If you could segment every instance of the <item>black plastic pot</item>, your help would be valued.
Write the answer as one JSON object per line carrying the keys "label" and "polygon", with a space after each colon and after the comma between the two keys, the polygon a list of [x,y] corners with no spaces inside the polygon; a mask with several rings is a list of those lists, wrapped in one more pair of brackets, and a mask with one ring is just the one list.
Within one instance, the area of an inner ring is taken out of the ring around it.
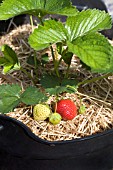
{"label": "black plastic pot", "polygon": [[105,132],[90,136],[84,138],[67,141],[51,142],[39,138],[34,134],[32,133],[28,127],[19,121],[4,115],[0,115],[0,170],[56,170],[94,170],[92,169],[99,170],[111,170],[113,166],[113,129],[105,131]]}
{"label": "black plastic pot", "polygon": [[106,6],[102,0],[94,1],[96,0],[71,0],[72,4],[74,5],[80,10],[91,8],[91,9],[95,8],[101,10],[105,10],[107,13],[107,9]]}

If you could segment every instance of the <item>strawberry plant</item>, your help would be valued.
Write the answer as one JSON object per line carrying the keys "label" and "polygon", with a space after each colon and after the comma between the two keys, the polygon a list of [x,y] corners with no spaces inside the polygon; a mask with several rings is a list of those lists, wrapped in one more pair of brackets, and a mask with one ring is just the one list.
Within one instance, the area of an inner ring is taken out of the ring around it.
{"label": "strawberry plant", "polygon": [[[6,113],[12,110],[21,102],[25,103],[27,105],[34,105],[46,101],[50,95],[57,95],[64,92],[76,92],[78,86],[82,84],[88,83],[107,77],[113,73],[113,48],[109,42],[108,39],[103,36],[100,31],[111,28],[112,24],[111,16],[107,12],[94,9],[90,9],[79,12],[76,7],[72,6],[70,0],[45,0],[25,0],[4,0],[0,7],[0,20],[6,20],[15,16],[22,14],[27,14],[36,16],[40,21],[40,23],[34,31],[30,35],[28,40],[29,44],[34,50],[39,51],[48,48],[50,49],[53,63],[53,67],[54,71],[52,71],[48,74],[45,74],[38,78],[37,75],[31,76],[21,65],[16,54],[9,46],[5,45],[1,47],[3,55],[0,59],[0,64],[3,68],[3,73],[7,73],[18,69],[24,72],[32,81],[34,85],[33,87],[29,87],[23,92],[19,85],[0,85],[0,113]],[[80,60],[82,62],[90,68],[92,72],[99,73],[103,73],[103,76],[94,78],[80,82],[75,79],[69,75],[70,65],[74,54],[76,54]],[[67,16],[65,23],[52,19],[43,19],[48,14],[64,15]],[[67,66],[66,72],[61,73],[59,69],[60,64],[62,64],[62,60]],[[38,61],[38,57],[34,54],[34,61],[32,62],[35,66],[35,70],[37,73],[37,65],[42,65]],[[41,62],[46,64],[47,60],[44,60],[48,57],[45,53],[45,57],[43,54]],[[42,88],[36,86],[36,79],[44,89],[42,92]],[[74,117],[76,114],[74,111]],[[31,60],[28,61],[31,62]]]}

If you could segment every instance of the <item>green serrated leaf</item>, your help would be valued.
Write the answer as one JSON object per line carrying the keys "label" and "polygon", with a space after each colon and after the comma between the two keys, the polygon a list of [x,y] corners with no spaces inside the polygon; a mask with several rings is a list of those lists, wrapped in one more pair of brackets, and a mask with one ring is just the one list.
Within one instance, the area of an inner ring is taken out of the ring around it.
{"label": "green serrated leaf", "polygon": [[14,64],[18,63],[18,59],[16,53],[15,54],[14,50],[11,50],[13,49],[8,46],[9,45],[4,44],[1,48],[1,50],[4,55],[6,60],[12,64]]}
{"label": "green serrated leaf", "polygon": [[46,88],[45,90],[48,94],[49,92],[49,95],[56,95],[56,89],[54,88]]}
{"label": "green serrated leaf", "polygon": [[73,93],[77,91],[78,86],[76,85],[78,85],[78,81],[75,79],[63,79],[61,85],[66,87],[66,92],[69,93]]}
{"label": "green serrated leaf", "polygon": [[[35,64],[37,65],[40,65],[42,63],[37,58],[36,61],[34,60],[34,56],[33,55],[31,55],[27,58],[27,62],[28,64],[35,66]],[[35,63],[35,62],[37,62]]]}
{"label": "green serrated leaf", "polygon": [[40,82],[42,86],[42,87],[47,88],[55,88],[55,87],[60,85],[60,80],[57,76],[53,75],[46,74],[44,75],[43,76],[40,81]]}
{"label": "green serrated leaf", "polygon": [[[0,98],[0,113],[4,113],[2,114],[7,113],[9,113],[7,112],[13,111],[14,108],[19,104],[20,100],[16,100],[18,99],[14,97],[6,97],[8,98],[4,98],[2,101]],[[6,105],[6,103],[7,103],[7,104]]]}
{"label": "green serrated leaf", "polygon": [[77,38],[76,40],[71,43],[70,42],[66,43],[68,44],[69,51],[73,52],[75,54],[87,65],[93,70],[95,70],[95,72],[106,73],[110,71],[111,67],[111,62],[113,55],[111,55],[112,51],[111,50],[111,46],[107,39],[102,35],[98,33],[94,33],[92,34],[88,34],[82,37]]}
{"label": "green serrated leaf", "polygon": [[64,86],[58,86],[60,87],[56,87],[56,95],[60,94],[64,92],[66,92],[66,87]]}
{"label": "green serrated leaf", "polygon": [[82,36],[88,33],[100,31],[102,30],[111,28],[112,24],[112,20],[110,15],[104,11],[102,11],[95,9],[91,10],[93,9],[89,9],[78,13],[75,17],[69,17],[66,22],[65,28],[67,29],[68,33],[68,37],[69,41],[72,41],[78,37]]}
{"label": "green serrated leaf", "polygon": [[69,93],[73,93],[77,92],[78,86],[76,85],[77,86],[73,86],[67,85],[66,88],[66,92]]}
{"label": "green serrated leaf", "polygon": [[13,65],[13,66],[9,64],[8,64],[4,66],[3,71],[4,74],[10,73],[15,70],[19,70],[20,69],[20,65],[18,64]]}
{"label": "green serrated leaf", "polygon": [[54,20],[48,20],[44,22],[44,26],[40,26],[34,30],[34,32],[30,35],[29,40],[29,42],[30,46],[36,50],[41,50],[50,46],[50,43],[55,43],[60,42],[66,39],[67,32],[62,23]]}
{"label": "green serrated leaf", "polygon": [[75,79],[63,79],[61,85],[64,86],[68,86],[66,85],[71,86],[76,86],[78,83],[79,82]]}
{"label": "green serrated leaf", "polygon": [[111,50],[109,51],[111,51],[110,64],[110,71],[108,71],[113,73],[113,46],[111,46]]}
{"label": "green serrated leaf", "polygon": [[65,92],[69,93],[73,93],[77,91],[77,86],[72,86],[69,85],[65,86],[58,86],[54,88],[46,88],[46,92],[50,94],[51,95],[58,95]]}
{"label": "green serrated leaf", "polygon": [[11,71],[17,70],[20,69],[20,65],[16,54],[12,49],[13,48],[11,48],[7,45],[6,44],[2,46],[1,49],[1,50],[4,55],[4,57],[0,57],[0,65],[4,67],[3,69],[3,73],[5,74]]}
{"label": "green serrated leaf", "polygon": [[37,16],[39,15],[43,16],[47,14],[54,14],[67,15],[67,16],[71,14],[74,15],[77,11],[77,9],[71,6],[70,0],[52,0],[4,0],[0,7],[0,20],[5,20],[18,15],[23,14],[28,14]]}
{"label": "green serrated leaf", "polygon": [[6,64],[8,65],[4,66],[3,71],[4,75],[5,74],[11,71],[12,69],[12,65],[8,64],[10,65]]}
{"label": "green serrated leaf", "polygon": [[66,87],[62,86],[58,86],[54,88],[46,88],[46,92],[50,94],[51,95],[56,95],[60,94],[64,92],[66,92]]}
{"label": "green serrated leaf", "polygon": [[71,6],[67,7],[58,12],[58,14],[62,15],[71,16],[76,16],[78,13],[78,11],[75,6],[69,7]]}
{"label": "green serrated leaf", "polygon": [[43,65],[49,62],[49,58],[48,53],[45,53],[45,54],[41,56],[41,62]]}
{"label": "green serrated leaf", "polygon": [[0,65],[3,66],[5,62],[6,64],[7,60],[3,57],[0,56]]}
{"label": "green serrated leaf", "polygon": [[0,85],[0,98],[5,97],[15,96],[15,97],[19,98],[21,91],[21,87],[20,86],[15,84],[10,85],[6,84],[8,85]]}
{"label": "green serrated leaf", "polygon": [[44,76],[41,80],[41,85],[45,88],[46,92],[50,94],[51,95],[56,95],[60,94],[64,92],[68,92],[71,93],[76,91],[77,90],[77,86],[78,82],[74,79],[62,79],[62,80],[57,77],[58,76],[52,75],[44,75]]}
{"label": "green serrated leaf", "polygon": [[71,63],[72,58],[73,54],[72,52],[67,52],[66,54],[62,56],[62,58],[67,65],[70,65]]}
{"label": "green serrated leaf", "polygon": [[17,85],[1,85],[0,88],[0,112],[2,113],[6,113],[13,110],[18,104],[19,104],[20,100],[21,87]]}
{"label": "green serrated leaf", "polygon": [[29,105],[31,105],[46,101],[48,99],[46,95],[41,92],[35,87],[28,87],[23,93],[21,96],[21,101],[26,104]]}

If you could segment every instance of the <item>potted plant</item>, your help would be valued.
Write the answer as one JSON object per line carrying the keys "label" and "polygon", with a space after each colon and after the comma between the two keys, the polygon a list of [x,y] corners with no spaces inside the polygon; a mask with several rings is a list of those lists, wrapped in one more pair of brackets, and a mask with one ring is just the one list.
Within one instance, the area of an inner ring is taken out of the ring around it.
{"label": "potted plant", "polygon": [[[113,68],[113,48],[107,39],[100,33],[98,31],[111,28],[111,17],[106,12],[93,9],[94,10],[88,9],[89,10],[79,12],[76,8],[72,6],[69,0],[41,1],[38,0],[34,1],[26,0],[28,1],[20,0],[22,1],[13,0],[9,1],[5,0],[0,7],[0,19],[5,20],[20,14],[28,14],[37,16],[40,21],[40,23],[36,29],[32,28],[33,31],[30,35],[28,40],[31,47],[35,50],[33,56],[30,56],[28,62],[32,63],[34,67],[34,76],[33,76],[27,72],[27,68],[23,68],[16,54],[12,48],[5,44],[1,48],[3,55],[0,59],[0,64],[3,68],[3,73],[7,73],[16,70],[20,70],[26,74],[31,80],[33,85],[24,89],[17,84],[0,85],[0,113],[6,113],[11,112],[16,107],[22,104],[23,107],[31,105],[33,109],[31,117],[45,122],[53,127],[58,127],[62,117],[66,129],[66,122],[71,123],[76,114],[81,115],[86,114],[88,106],[91,105],[90,101],[83,102],[80,91],[81,84],[82,85],[90,83],[112,76]],[[112,167],[113,147],[113,137],[112,122],[107,125],[105,130],[104,130],[99,133],[85,136],[85,132],[82,133],[83,137],[79,138],[73,137],[69,140],[62,138],[58,141],[54,140],[50,141],[46,139],[41,139],[40,136],[36,136],[25,124],[11,117],[0,114],[0,149],[2,153],[7,152],[7,160],[3,159],[6,164],[6,169],[26,169],[58,169],[56,170],[65,169],[91,169],[96,168],[103,169]],[[87,68],[90,72],[94,72],[97,77],[95,77],[81,81],[80,76],[77,76],[77,72],[80,75],[76,68],[76,73],[70,72],[72,59],[75,54],[79,57],[79,61],[81,61],[85,69]],[[47,63],[48,59],[48,54],[44,53],[39,61],[36,51],[42,51],[48,48],[50,49],[52,60],[52,68],[40,75],[39,68]],[[52,19],[43,20],[43,17],[47,14],[53,14],[66,15],[67,18],[65,23]],[[76,99],[76,106],[71,99],[67,99],[66,94],[72,93]],[[63,103],[66,107],[66,112],[60,113],[63,105],[59,106],[61,101],[68,103]],[[61,64],[64,64],[65,70],[59,70]],[[7,163],[10,159],[13,160],[11,164]],[[103,73],[99,76],[95,73]],[[52,96],[52,102],[48,101]],[[101,130],[104,129],[105,126],[101,126]],[[32,160],[28,167],[27,163]],[[53,101],[55,105],[51,105]],[[106,108],[104,112],[108,112]],[[81,160],[83,164],[79,164]],[[17,166],[21,163],[21,167]],[[55,118],[54,113],[50,113],[55,111]],[[113,112],[111,108],[110,113]],[[76,125],[77,121],[73,123]],[[8,156],[12,156],[12,159]]]}

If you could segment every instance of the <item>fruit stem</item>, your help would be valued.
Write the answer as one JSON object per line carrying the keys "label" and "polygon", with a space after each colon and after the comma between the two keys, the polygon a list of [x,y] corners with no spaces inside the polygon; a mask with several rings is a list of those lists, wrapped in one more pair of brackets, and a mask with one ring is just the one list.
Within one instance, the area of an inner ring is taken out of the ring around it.
{"label": "fruit stem", "polygon": [[57,107],[57,103],[59,99],[58,100],[58,95],[56,95],[55,104],[55,108],[54,112],[56,112]]}
{"label": "fruit stem", "polygon": [[54,111],[56,114],[57,103],[56,101],[55,105],[55,109]]}

